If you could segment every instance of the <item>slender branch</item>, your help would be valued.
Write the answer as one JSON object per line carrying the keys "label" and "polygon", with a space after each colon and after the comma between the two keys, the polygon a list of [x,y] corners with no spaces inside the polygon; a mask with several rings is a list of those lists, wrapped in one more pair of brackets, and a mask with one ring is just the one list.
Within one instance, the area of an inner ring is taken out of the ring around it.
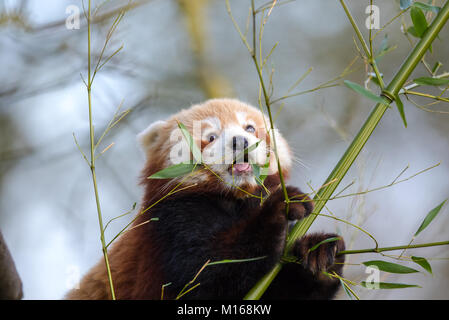
{"label": "slender branch", "polygon": [[386,251],[391,251],[418,248],[429,247],[447,245],[449,245],[449,241],[440,241],[442,242],[437,242],[420,244],[410,245],[412,244],[407,245],[397,246],[388,247],[376,248],[367,249],[351,250],[347,250],[341,251],[336,255],[349,254],[370,253],[378,253]]}
{"label": "slender branch", "polygon": [[115,300],[115,294],[111,272],[109,262],[105,240],[104,233],[103,222],[98,190],[96,178],[95,163],[95,151],[94,130],[92,116],[92,107],[91,90],[93,77],[91,67],[91,0],[89,0],[88,9],[88,16],[87,20],[88,32],[88,84],[87,89],[88,97],[89,119],[90,145],[91,156],[90,161],[90,166],[94,191],[97,210],[100,232],[100,237],[102,248],[111,294],[112,299]]}
{"label": "slender branch", "polygon": [[449,103],[449,98],[441,97],[419,92],[407,90],[404,90],[404,94],[407,95],[407,94],[412,95],[414,95],[429,98],[440,101]]}
{"label": "slender branch", "polygon": [[123,100],[122,100],[113,116],[113,117],[107,125],[104,131],[100,137],[97,141],[94,147],[95,150],[99,146],[103,139],[111,129],[123,119],[131,110],[129,109],[124,111],[118,116],[120,110],[123,104]]}
{"label": "slender branch", "polygon": [[200,269],[196,274],[192,280],[187,283],[179,293],[175,299],[176,300],[180,299],[181,297],[201,284],[199,283],[195,285],[189,289],[187,289],[190,285],[194,285],[193,284],[200,274],[206,267],[209,264],[210,260],[210,259],[206,261],[206,262]]}
{"label": "slender branch", "polygon": [[374,34],[373,39],[375,39],[379,34],[381,32],[389,25],[402,15],[409,10],[410,7],[406,8],[407,9],[402,10],[386,23]]}
{"label": "slender branch", "polygon": [[[114,16],[121,11],[129,11],[137,8],[150,2],[152,0],[135,0],[124,5],[118,6],[110,10],[103,13],[97,15],[97,11],[98,11],[100,7],[96,9],[91,17],[91,24],[96,24],[101,23],[110,18]],[[45,31],[53,31],[62,30],[66,30],[62,28],[66,22],[66,18],[53,22],[50,23],[37,26],[30,26],[30,32],[37,33]],[[85,28],[86,26],[82,20],[80,28]],[[83,1],[80,2],[84,3]]]}
{"label": "slender branch", "polygon": [[134,203],[132,209],[124,213],[109,220],[104,227],[105,232],[107,228],[111,222],[129,214],[133,211],[135,210],[136,204],[137,203]]}

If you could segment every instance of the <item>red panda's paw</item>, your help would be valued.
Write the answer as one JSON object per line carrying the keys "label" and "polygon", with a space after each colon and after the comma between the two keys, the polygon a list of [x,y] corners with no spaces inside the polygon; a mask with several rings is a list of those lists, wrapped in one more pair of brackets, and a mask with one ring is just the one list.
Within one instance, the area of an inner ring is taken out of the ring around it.
{"label": "red panda's paw", "polygon": [[[322,271],[325,271],[331,274],[335,272],[341,276],[345,255],[338,255],[339,252],[345,250],[345,244],[343,238],[336,234],[331,234],[315,233],[313,234],[307,235],[296,242],[292,252],[300,261],[304,268],[310,271],[314,274],[322,278]],[[328,239],[332,239],[328,242],[323,242]],[[334,238],[340,238],[337,240]]]}
{"label": "red panda's paw", "polygon": [[312,201],[309,197],[296,187],[291,186],[287,186],[286,189],[289,200],[290,200],[288,214],[288,218],[286,215],[286,209],[287,203],[285,200],[285,194],[282,188],[278,189],[270,195],[263,205],[263,210],[267,214],[273,217],[278,215],[280,219],[291,220],[298,220],[303,218],[309,215],[312,211],[314,206]]}
{"label": "red panda's paw", "polygon": [[288,216],[288,220],[298,220],[303,218],[311,214],[314,208],[314,204],[312,200],[308,195],[304,193],[299,189],[291,186],[286,187],[290,202],[289,205]]}

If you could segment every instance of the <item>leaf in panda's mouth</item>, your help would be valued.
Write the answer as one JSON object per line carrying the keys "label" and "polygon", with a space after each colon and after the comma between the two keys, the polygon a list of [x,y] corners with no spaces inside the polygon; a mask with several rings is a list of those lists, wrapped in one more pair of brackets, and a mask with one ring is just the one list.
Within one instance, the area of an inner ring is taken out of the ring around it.
{"label": "leaf in panda's mouth", "polygon": [[148,177],[148,179],[164,179],[175,178],[183,175],[188,174],[196,170],[201,167],[200,165],[192,163],[180,163],[163,169]]}
{"label": "leaf in panda's mouth", "polygon": [[187,142],[194,158],[198,163],[202,163],[202,156],[201,151],[198,147],[190,133],[183,123],[179,122],[178,121],[178,126]]}
{"label": "leaf in panda's mouth", "polygon": [[268,153],[266,163],[262,166],[260,166],[256,164],[251,164],[253,173],[256,181],[258,184],[263,185],[264,180],[265,180],[268,175],[269,159],[269,155]]}
{"label": "leaf in panda's mouth", "polygon": [[202,162],[201,152],[188,130],[183,123],[178,122],[178,126],[187,142],[195,160],[198,163],[179,163],[163,169],[148,177],[148,179],[166,179],[175,178],[191,173],[201,167],[201,160]]}

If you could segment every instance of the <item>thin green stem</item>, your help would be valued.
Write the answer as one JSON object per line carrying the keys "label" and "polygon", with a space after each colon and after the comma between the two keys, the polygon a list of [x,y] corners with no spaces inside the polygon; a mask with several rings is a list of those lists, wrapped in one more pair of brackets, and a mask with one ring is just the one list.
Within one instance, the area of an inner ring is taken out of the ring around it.
{"label": "thin green stem", "polygon": [[390,247],[374,248],[367,249],[351,250],[347,250],[341,251],[336,255],[349,254],[372,253],[378,253],[387,251],[391,251],[409,249],[428,247],[440,246],[445,245],[449,245],[449,241],[440,241],[442,242],[437,242],[420,244],[410,245],[412,244],[407,245],[395,246]]}
{"label": "thin green stem", "polygon": [[90,162],[90,166],[97,210],[100,232],[100,236],[102,248],[111,294],[112,299],[115,300],[115,294],[110,266],[107,251],[104,234],[103,222],[98,190],[97,183],[95,167],[95,151],[94,130],[92,116],[92,101],[91,97],[92,79],[93,81],[91,70],[91,0],[89,0],[87,21],[88,25],[88,83],[87,90],[88,96],[89,118],[90,144],[91,157]]}
{"label": "thin green stem", "polygon": [[404,90],[403,94],[408,95],[406,94],[413,95],[429,98],[440,101],[449,103],[449,98],[441,97],[419,92],[407,90]]}

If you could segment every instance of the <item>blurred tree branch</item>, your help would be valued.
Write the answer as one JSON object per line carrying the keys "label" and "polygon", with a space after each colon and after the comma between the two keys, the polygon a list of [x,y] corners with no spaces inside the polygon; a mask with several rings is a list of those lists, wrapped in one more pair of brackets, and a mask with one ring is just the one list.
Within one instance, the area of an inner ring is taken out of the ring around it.
{"label": "blurred tree branch", "polygon": [[179,7],[185,19],[189,35],[191,39],[191,46],[196,65],[199,84],[207,98],[211,98],[222,97],[232,95],[232,88],[229,82],[212,67],[207,50],[207,46],[209,39],[206,29],[208,31],[207,23],[208,21],[206,13],[208,3],[207,0],[178,0]]}
{"label": "blurred tree branch", "polygon": [[[66,18],[52,22],[47,23],[40,25],[34,25],[29,20],[26,13],[24,2],[22,1],[18,7],[4,11],[6,12],[0,12],[0,26],[11,23],[21,27],[27,31],[33,33],[39,33],[47,31],[65,30]],[[100,14],[95,14],[92,19],[92,24],[97,24],[114,17],[121,11],[128,11],[146,4],[152,0],[135,0],[127,2],[125,5],[122,4],[106,11]],[[80,25],[80,28],[87,28],[87,21],[83,18]]]}

